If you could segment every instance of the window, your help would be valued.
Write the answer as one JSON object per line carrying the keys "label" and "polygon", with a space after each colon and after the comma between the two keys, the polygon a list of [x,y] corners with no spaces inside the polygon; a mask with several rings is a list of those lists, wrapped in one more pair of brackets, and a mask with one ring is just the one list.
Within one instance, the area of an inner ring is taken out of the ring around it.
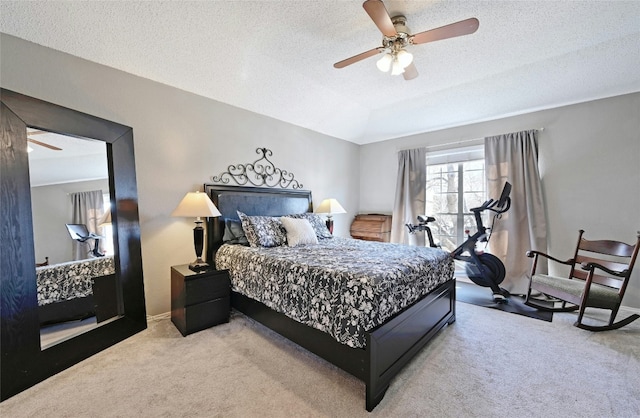
{"label": "window", "polygon": [[465,229],[474,233],[476,228],[474,216],[470,209],[481,205],[486,199],[486,188],[483,146],[428,153],[427,159],[426,214],[436,218],[431,228],[435,241],[440,243],[443,249],[451,251],[460,245],[466,238]]}
{"label": "window", "polygon": [[[102,241],[102,247],[105,255],[114,255],[113,231],[111,222],[109,222],[101,225],[102,230],[101,235],[105,237]],[[103,193],[103,199],[104,211],[106,212],[110,211],[110,197],[109,193]]]}

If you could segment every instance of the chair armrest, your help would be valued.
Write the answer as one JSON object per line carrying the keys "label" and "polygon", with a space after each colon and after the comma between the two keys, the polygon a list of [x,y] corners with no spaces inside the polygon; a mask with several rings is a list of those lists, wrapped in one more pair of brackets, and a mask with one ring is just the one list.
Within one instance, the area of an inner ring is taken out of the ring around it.
{"label": "chair armrest", "polygon": [[530,258],[534,258],[536,256],[542,256],[556,262],[567,265],[571,265],[574,263],[574,259],[569,259],[565,261],[560,260],[547,254],[538,251],[532,250],[526,252],[526,256]]}
{"label": "chair armrest", "polygon": [[593,262],[587,262],[581,264],[581,268],[584,270],[588,270],[589,271],[594,270],[597,268],[602,270],[609,274],[610,274],[617,277],[625,277],[628,273],[628,269],[622,270],[623,271],[618,271],[612,270],[600,264]]}

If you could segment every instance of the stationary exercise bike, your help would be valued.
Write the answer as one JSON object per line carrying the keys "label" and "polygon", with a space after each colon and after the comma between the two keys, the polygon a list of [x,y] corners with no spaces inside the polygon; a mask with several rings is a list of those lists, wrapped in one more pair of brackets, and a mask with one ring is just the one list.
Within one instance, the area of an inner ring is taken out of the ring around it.
{"label": "stationary exercise bike", "polygon": [[435,218],[430,216],[424,215],[418,215],[417,218],[419,223],[417,225],[411,224],[405,224],[411,234],[422,231],[426,232],[430,247],[436,248],[440,248],[441,246],[434,242],[433,236],[430,228],[428,224],[435,221]]}
{"label": "stationary exercise bike", "polygon": [[[506,271],[503,263],[499,258],[476,248],[478,242],[488,243],[496,219],[500,219],[502,214],[509,210],[511,202],[509,195],[511,190],[511,184],[506,181],[499,200],[488,199],[479,207],[470,209],[474,214],[478,232],[470,236],[467,230],[467,240],[450,253],[453,258],[466,262],[465,268],[468,276],[475,284],[492,289],[494,301],[498,303],[507,303],[508,291],[499,286],[505,278]],[[480,214],[486,210],[494,212],[491,227],[484,227]]]}
{"label": "stationary exercise bike", "polygon": [[[499,287],[507,274],[503,263],[499,258],[476,248],[478,242],[488,243],[495,220],[500,218],[510,207],[511,201],[510,196],[511,184],[506,181],[499,200],[488,199],[479,207],[470,209],[474,214],[477,227],[477,232],[471,236],[467,230],[467,240],[449,254],[454,258],[466,262],[465,269],[468,276],[475,284],[491,288],[495,303],[508,303],[507,298],[510,294],[507,290]],[[441,246],[434,242],[429,223],[435,221],[434,217],[423,215],[418,215],[418,224],[405,224],[410,233],[421,232],[426,232],[430,247],[438,248]],[[494,212],[494,216],[491,227],[485,227],[482,222],[481,213],[486,210]]]}

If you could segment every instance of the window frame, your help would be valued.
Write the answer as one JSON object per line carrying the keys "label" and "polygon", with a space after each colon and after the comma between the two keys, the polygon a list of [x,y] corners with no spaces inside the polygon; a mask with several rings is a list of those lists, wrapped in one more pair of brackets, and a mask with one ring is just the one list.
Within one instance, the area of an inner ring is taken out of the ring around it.
{"label": "window frame", "polygon": [[[446,165],[455,165],[455,172],[457,176],[457,189],[455,192],[457,200],[457,213],[450,213],[436,212],[433,208],[429,209],[429,199],[425,199],[425,206],[426,214],[436,218],[436,224],[440,217],[455,215],[455,236],[441,233],[444,228],[434,228],[433,234],[436,241],[441,241],[441,237],[449,237],[452,241],[455,237],[455,245],[456,247],[466,240],[465,229],[465,218],[470,218],[475,222],[472,212],[467,208],[465,209],[465,194],[470,193],[480,193],[481,198],[481,202],[486,200],[487,195],[486,172],[484,153],[484,144],[427,152],[426,171],[426,195],[428,196],[433,192],[429,190],[429,185],[430,175],[433,171],[433,166],[446,166],[440,172],[452,173]],[[482,190],[465,190],[465,173],[482,170]],[[469,169],[465,170],[465,163],[475,162],[482,161],[482,169]],[[435,194],[444,195],[448,193],[440,191]],[[444,248],[451,251],[455,248]]]}

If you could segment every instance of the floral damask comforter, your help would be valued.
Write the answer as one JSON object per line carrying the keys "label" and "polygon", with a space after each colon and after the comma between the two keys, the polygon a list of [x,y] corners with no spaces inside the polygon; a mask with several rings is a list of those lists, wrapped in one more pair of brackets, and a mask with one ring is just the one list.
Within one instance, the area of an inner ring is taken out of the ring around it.
{"label": "floral damask comforter", "polygon": [[88,296],[92,294],[93,278],[116,273],[115,272],[114,256],[110,256],[63,263],[36,268],[37,284],[38,305],[41,306],[57,302]]}
{"label": "floral damask comforter", "polygon": [[373,242],[335,237],[321,240],[319,244],[294,247],[282,246],[267,248],[236,245],[223,245],[216,253],[216,266],[220,269],[229,269],[233,290],[259,301],[297,321],[328,333],[338,341],[351,347],[364,347],[366,343],[364,332],[373,329],[441,284],[453,277],[454,268],[452,259],[446,251],[432,248]]}

